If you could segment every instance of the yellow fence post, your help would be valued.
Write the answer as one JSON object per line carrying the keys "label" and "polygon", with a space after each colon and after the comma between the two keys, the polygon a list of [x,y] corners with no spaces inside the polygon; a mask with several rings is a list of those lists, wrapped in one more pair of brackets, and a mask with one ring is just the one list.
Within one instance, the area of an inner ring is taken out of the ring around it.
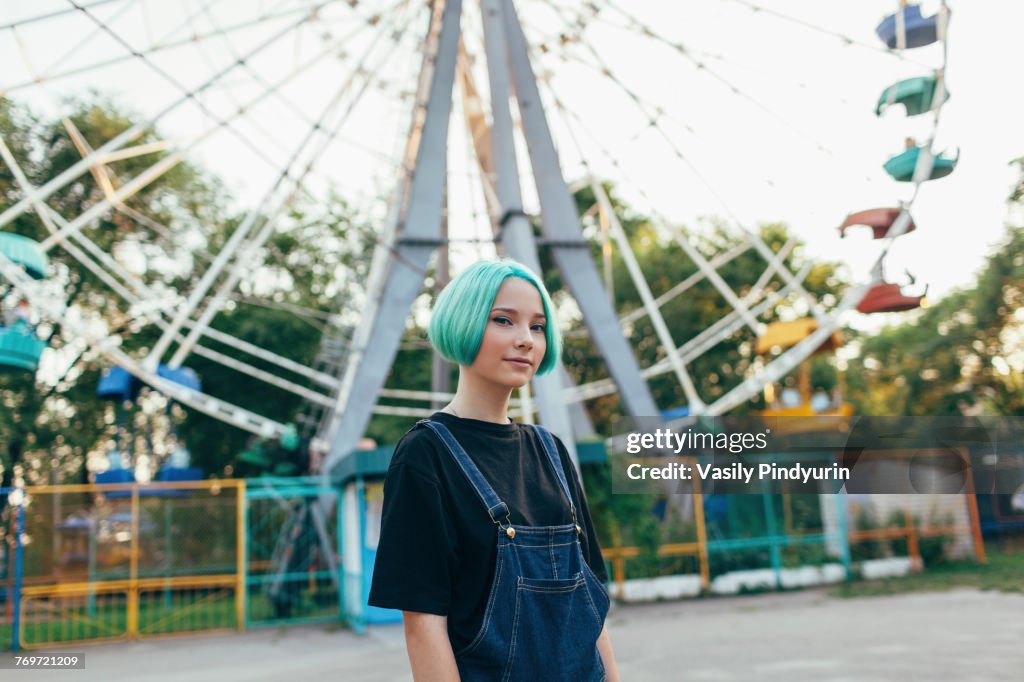
{"label": "yellow fence post", "polygon": [[138,584],[139,536],[140,525],[139,520],[140,510],[138,485],[132,485],[131,490],[131,524],[130,567],[127,612],[127,634],[130,640],[136,638],[138,634],[138,623],[139,591]]}
{"label": "yellow fence post", "polygon": [[245,615],[245,601],[247,596],[246,577],[246,544],[247,540],[246,497],[246,483],[242,479],[236,488],[237,499],[236,503],[237,515],[237,539],[236,614],[238,632],[246,630]]}
{"label": "yellow fence post", "polygon": [[[973,547],[976,559],[979,563],[986,563],[987,559],[985,549],[983,536],[981,531],[979,510],[972,466],[967,469],[967,484],[966,501],[970,524],[970,529]],[[965,456],[969,458],[969,452],[965,452]]]}
{"label": "yellow fence post", "polygon": [[[693,500],[696,524],[698,547],[698,552],[702,589],[707,590],[710,586],[710,577],[708,547],[703,501],[699,477],[693,478],[694,486]],[[696,458],[691,463],[696,464]],[[694,465],[693,470],[697,469]]]}
{"label": "yellow fence post", "polygon": [[911,559],[913,568],[916,572],[923,570],[923,561],[920,552],[917,529],[916,529],[913,516],[908,506],[904,506],[904,513],[905,530],[908,543],[908,554]]}

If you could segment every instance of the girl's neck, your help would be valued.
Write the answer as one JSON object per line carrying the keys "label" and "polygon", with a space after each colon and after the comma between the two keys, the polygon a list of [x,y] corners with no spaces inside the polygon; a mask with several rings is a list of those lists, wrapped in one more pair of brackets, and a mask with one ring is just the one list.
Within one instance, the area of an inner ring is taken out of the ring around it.
{"label": "girl's neck", "polygon": [[455,396],[444,410],[460,418],[472,419],[499,424],[507,424],[511,421],[508,416],[508,405],[512,389],[506,386],[498,386],[476,381],[471,374],[460,371],[459,383]]}

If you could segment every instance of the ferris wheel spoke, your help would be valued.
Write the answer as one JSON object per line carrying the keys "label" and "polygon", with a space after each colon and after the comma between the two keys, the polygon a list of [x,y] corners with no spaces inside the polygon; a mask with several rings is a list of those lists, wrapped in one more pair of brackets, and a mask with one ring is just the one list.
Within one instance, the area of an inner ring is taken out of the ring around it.
{"label": "ferris wheel spoke", "polygon": [[[184,159],[187,152],[200,144],[223,127],[235,131],[229,122],[240,117],[250,108],[271,95],[273,91],[279,88],[301,73],[301,68],[293,71],[278,81],[273,86],[254,97],[228,117],[217,121],[193,137],[176,145],[173,152],[154,164],[117,190],[114,194],[99,201],[87,209],[78,217],[68,223],[56,234],[52,235],[43,242],[43,248],[48,249],[56,240],[82,228],[105,213],[117,202],[123,202],[168,171]],[[0,227],[24,210],[24,205],[36,198],[43,199],[82,173],[72,175],[72,171],[81,170],[87,171],[109,152],[120,148],[122,138],[128,138],[128,133],[140,127],[136,125],[113,139],[45,185],[19,201],[0,216]],[[332,52],[330,45],[308,61],[307,65],[315,63]],[[275,162],[274,167],[279,169],[279,163]],[[63,183],[57,185],[57,181],[64,179]]]}
{"label": "ferris wheel spoke", "polygon": [[[659,122],[659,112],[650,112],[637,94],[616,77],[599,53],[591,45],[586,44],[588,49],[606,75],[615,83],[621,86],[630,99],[648,119],[651,125],[669,145],[675,156],[684,163],[732,218],[735,224],[752,243],[754,247],[768,263],[773,258],[774,254],[758,235],[745,226],[722,195],[715,189],[707,178],[683,152],[676,141],[664,129]],[[816,300],[800,284],[794,280],[791,272],[784,266],[779,268],[779,274],[788,282],[793,284],[799,293],[807,302],[819,323],[823,318],[823,314]]]}
{"label": "ferris wheel spoke", "polygon": [[[238,67],[242,61],[248,60],[286,35],[293,28],[293,24],[274,34],[251,50],[241,59],[237,60],[205,81],[161,109],[153,116],[130,127],[97,149],[94,154],[105,154],[119,149],[126,144],[136,139],[163,117],[189,100],[194,100],[197,95],[212,85],[218,80]],[[44,200],[53,193],[76,179],[94,163],[94,158],[88,158],[74,164],[36,190],[35,196]],[[33,197],[24,197],[0,214],[0,228],[22,213]],[[213,128],[205,131],[196,138],[195,142],[199,142],[217,129]],[[297,70],[286,76],[285,82],[296,76]],[[330,51],[326,50],[319,55],[324,57]],[[256,101],[260,100],[268,94],[264,92]],[[308,20],[308,16],[304,16],[299,23]],[[241,115],[238,111],[234,116]]]}
{"label": "ferris wheel spoke", "polygon": [[634,286],[640,295],[643,305],[663,347],[667,353],[667,358],[685,394],[689,404],[697,411],[703,406],[703,400],[698,396],[696,388],[686,369],[684,362],[676,351],[676,345],[639,265],[623,229],[603,187],[591,177],[591,187],[611,228],[611,232],[632,279]]}
{"label": "ferris wheel spoke", "polygon": [[584,168],[588,175],[591,188],[595,195],[600,210],[610,226],[610,230],[636,289],[659,338],[678,381],[684,392],[690,405],[697,411],[703,406],[703,401],[700,397],[683,361],[676,352],[676,345],[667,326],[634,253],[604,188],[595,178],[576,135],[570,128],[569,134],[584,164]]}
{"label": "ferris wheel spoke", "polygon": [[[684,362],[692,362],[744,326],[744,322],[734,310],[708,327],[692,339],[678,348]],[[609,378],[578,385],[575,389],[567,389],[564,394],[567,400],[581,401],[612,394],[616,391],[614,383]],[[643,378],[648,379],[673,371],[670,363],[663,359],[642,370]],[[759,315],[765,312],[774,304],[774,300],[766,300],[750,308],[752,314]],[[810,264],[806,264],[797,274],[797,280],[802,280],[810,272]],[[718,410],[721,406],[716,404],[707,406],[705,414],[722,414]],[[791,290],[787,284],[779,293],[783,296]]]}
{"label": "ferris wheel spoke", "polygon": [[832,83],[812,85],[805,81],[781,75],[778,69],[767,70],[745,63],[741,63],[718,52],[702,49],[669,37],[629,13],[619,5],[606,2],[606,6],[616,10],[625,19],[625,23],[615,22],[605,14],[595,15],[595,23],[653,40],[676,52],[699,69],[706,69],[708,60],[713,61],[723,66],[728,66],[755,73],[761,81],[769,79],[782,85],[791,85],[802,91],[814,89],[818,97],[825,93],[838,104],[847,107],[852,106],[845,91],[829,87]]}
{"label": "ferris wheel spoke", "polygon": [[[678,229],[669,228],[674,239],[702,273],[739,314],[756,334],[761,326],[705,257],[700,253]],[[581,144],[572,129],[568,127],[568,133],[587,172],[590,176],[591,185],[607,218],[611,221],[622,251],[631,250],[603,187],[596,181]],[[675,344],[669,339],[662,339],[666,348],[675,348]],[[660,312],[660,309],[655,305],[653,309]],[[653,315],[652,322],[656,322]]]}
{"label": "ferris wheel spoke", "polygon": [[[659,308],[700,281],[706,278],[711,271],[717,275],[717,268],[745,252],[752,246],[749,242],[735,246],[731,250],[719,254],[709,261],[701,255],[699,251],[688,242],[686,237],[680,234],[678,229],[671,226],[667,220],[663,220],[661,226],[673,235],[684,249],[693,251],[695,262],[703,263],[704,267],[699,267],[698,272],[672,288],[654,300],[655,307]],[[649,315],[647,306],[642,306],[620,317],[620,323],[624,326]],[[572,126],[565,125],[580,154],[581,161],[588,170],[590,165],[581,148]],[[568,112],[557,93],[551,92],[557,110],[564,118]],[[744,319],[753,329],[757,328],[756,318],[747,310]],[[595,140],[595,141],[606,155],[617,165],[617,161]],[[739,306],[733,306],[738,310],[745,310],[746,303],[740,302]],[[641,195],[647,195],[640,187]],[[572,336],[574,332],[569,332],[567,336]],[[584,132],[590,132],[583,126]],[[578,124],[583,124],[577,117]],[[733,295],[726,285],[727,290]]]}
{"label": "ferris wheel spoke", "polygon": [[909,57],[902,51],[884,48],[872,43],[867,43],[855,39],[847,35],[791,16],[783,13],[746,0],[717,0],[721,2],[733,2],[744,6],[754,12],[770,15],[787,22],[817,32],[839,38],[843,43],[866,49],[875,52],[889,55],[899,60],[918,66],[928,66],[922,62]]}
{"label": "ferris wheel spoke", "polygon": [[[322,404],[330,404],[330,398],[313,391],[219,352],[197,345],[194,351],[200,355],[265,382]],[[337,386],[337,380],[312,370],[305,366],[229,335],[207,329],[205,334],[225,344],[253,355],[280,367],[306,376],[330,388]],[[91,258],[72,244],[66,242],[61,245],[81,263],[131,304],[136,306],[143,305],[145,301],[126,289],[105,270],[97,265]],[[27,180],[4,142],[0,137],[0,152],[13,171],[19,183],[27,184]],[[110,259],[91,242],[86,242],[93,246],[93,254],[99,256],[113,270],[120,270],[124,277],[123,268]],[[52,227],[46,205],[36,207],[48,227]],[[157,318],[156,324],[165,329],[167,324]],[[182,343],[184,338],[178,335],[177,340]]]}
{"label": "ferris wheel spoke", "polygon": [[[96,71],[138,58],[136,54],[126,54],[95,61],[52,74],[41,74],[27,80],[21,81],[1,89],[0,92],[10,94],[31,86],[55,81]],[[202,33],[171,41],[170,37],[188,24],[183,22],[155,44],[143,49],[138,49],[138,54],[148,57],[170,50],[221,36],[217,31]],[[304,6],[292,9],[268,14],[224,27],[222,33],[231,33],[245,30],[271,19],[278,19],[308,11]],[[80,10],[72,9],[75,13]]]}
{"label": "ferris wheel spoke", "polygon": [[[101,26],[95,27],[39,73],[34,75],[33,82],[44,82],[47,78],[47,74],[54,70],[104,33]],[[140,2],[138,0],[125,0],[115,13],[105,21],[108,23],[113,23]],[[68,0],[75,11],[91,15],[91,5],[87,6]]]}
{"label": "ferris wheel spoke", "polygon": [[[96,163],[91,169],[98,185],[100,185],[106,197],[111,198],[114,192],[114,181],[122,182],[107,164],[116,161],[165,150],[171,143],[162,141],[123,149],[104,156],[96,156]],[[116,211],[125,215],[141,225],[150,229],[172,244],[178,236],[167,226],[122,202],[113,201],[112,205]],[[94,151],[87,141],[70,119],[64,118],[63,123],[77,149],[83,158],[90,156]],[[196,253],[200,259],[211,260],[204,250]]]}
{"label": "ferris wheel spoke", "polygon": [[[73,257],[113,290],[131,303],[138,303],[138,298],[105,270],[97,265],[90,257],[65,239],[61,241],[61,246]],[[1,135],[0,136],[0,156],[4,160],[22,191],[28,194],[32,189],[29,181]],[[61,217],[41,200],[36,199],[31,206],[46,229],[52,233],[58,232],[58,227],[53,221]]]}
{"label": "ferris wheel spoke", "polygon": [[[40,199],[33,199],[32,208],[51,235],[52,239],[79,260],[117,293],[132,303],[138,303],[140,295],[144,298],[148,292],[145,284],[120,267],[108,254],[82,235],[76,232],[68,233],[74,238],[97,260],[105,264],[110,271],[117,272],[136,293],[132,293],[125,288],[78,248],[68,242],[68,236],[62,233],[68,224],[59,213]],[[23,193],[33,196],[34,189],[0,134],[0,155],[11,171]]]}
{"label": "ferris wheel spoke", "polygon": [[[79,11],[78,7],[70,7],[24,18],[2,24],[0,24],[0,30],[4,30],[18,28],[34,23],[55,19],[59,17]],[[127,0],[95,0],[85,6],[90,9],[115,2],[124,2]]]}
{"label": "ferris wheel spoke", "polygon": [[12,282],[34,307],[51,320],[58,321],[77,338],[85,340],[88,346],[105,356],[114,364],[122,367],[171,399],[244,429],[268,438],[282,436],[288,431],[283,424],[189,388],[158,375],[155,370],[147,370],[117,346],[117,339],[105,332],[99,332],[69,315],[65,306],[46,296],[21,268],[10,261],[0,251],[0,274]]}
{"label": "ferris wheel spoke", "polygon": [[696,59],[688,50],[681,45],[675,44],[663,37],[648,26],[644,24],[628,13],[615,3],[609,1],[605,4],[617,11],[635,24],[646,35],[659,40],[674,49],[677,54],[691,62],[698,70],[708,75],[736,96],[749,102],[769,116],[779,122],[798,137],[813,145],[817,151],[832,158],[835,153],[818,140],[806,133],[785,117],[745,91],[700,60]]}
{"label": "ferris wheel spoke", "polygon": [[[611,1],[607,0],[603,5],[619,12],[629,23],[628,28],[612,23],[595,12],[588,18],[620,29],[637,31],[642,36],[652,38],[669,47],[676,53],[723,86],[727,91],[751,104],[778,122],[797,136],[814,147],[816,151],[830,157],[834,157],[834,152],[818,140],[806,133],[788,119],[720,74],[694,55],[700,52],[689,49],[680,43],[671,41]],[[595,66],[570,54],[566,49],[568,45],[575,44],[579,41],[560,42],[563,58],[573,58],[581,64],[595,69],[603,76],[607,77],[629,93],[632,98],[639,103],[644,99],[613,75],[603,62],[599,66]],[[655,111],[654,116],[650,118],[650,126],[665,115],[661,108],[644,102],[645,109]],[[693,128],[685,123],[674,122],[693,134]],[[588,41],[585,45],[588,51],[598,56],[592,45]],[[585,25],[582,19],[578,19],[578,25]],[[550,5],[554,6],[550,0],[544,0]]]}
{"label": "ferris wheel spoke", "polygon": [[[703,278],[707,277],[726,299],[741,318],[756,334],[762,327],[753,314],[748,310],[744,301],[740,300],[719,275],[714,265],[705,258],[688,240],[679,230],[665,223],[663,226],[673,237],[680,246],[695,263]],[[589,163],[576,136],[572,126],[566,125],[569,137],[573,141],[585,169],[592,173]],[[556,110],[563,114],[566,110],[557,93],[551,92],[556,104]],[[773,260],[766,272],[770,273],[778,268],[778,262]]]}
{"label": "ferris wheel spoke", "polygon": [[[258,216],[265,222],[256,237],[248,243],[225,280],[201,313],[194,328],[172,357],[170,363],[172,367],[180,366],[201,334],[221,308],[243,275],[253,271],[257,265],[256,252],[273,233],[276,219],[292,203],[317,160],[330,148],[331,144],[379,70],[387,60],[389,54],[372,70],[365,72],[367,62],[385,34],[380,31],[350,75],[324,109],[320,117],[311,128],[265,197],[239,227],[243,242],[248,231],[244,226],[252,224]],[[316,140],[323,137],[299,174],[292,181],[292,186],[274,205],[272,197],[283,189],[292,169],[298,162],[304,150]],[[361,75],[363,82],[332,129],[324,128],[326,123]],[[202,281],[176,317],[175,321],[189,317],[208,289]],[[152,351],[149,362],[158,361],[169,344],[166,331]],[[219,272],[218,268],[207,281],[211,284]]]}
{"label": "ferris wheel spoke", "polygon": [[[206,4],[203,9],[204,16],[216,34],[223,38],[223,42],[229,53],[236,59],[240,58],[240,53],[235,47],[226,31],[218,26],[216,19],[210,11],[210,5]],[[373,15],[359,26],[359,31],[351,34],[346,43],[356,37],[356,33],[364,31],[367,27],[375,28],[380,15],[390,15],[396,11],[408,9],[409,0],[402,0]],[[274,100],[290,111],[301,122],[309,126],[316,125],[315,121],[291,99],[276,91],[274,95]],[[247,61],[242,64],[243,70],[249,74],[253,82],[264,88],[271,88],[270,83]],[[255,121],[248,121],[252,126],[263,134],[266,139],[275,142],[279,137]],[[391,36],[396,45],[408,24],[397,30]],[[237,101],[228,89],[228,96],[237,105]]]}
{"label": "ferris wheel spoke", "polygon": [[[188,93],[188,88],[177,79],[147,56],[143,54],[110,27],[109,22],[100,20],[93,14],[80,6],[73,0],[67,0],[79,9],[104,32],[106,33],[132,55],[137,57],[152,70],[178,90],[184,93]],[[192,98],[196,104],[210,119],[218,120],[214,113],[204,104],[199,95]],[[231,51],[235,57],[235,63],[241,64],[244,69],[253,72],[246,59],[240,56],[232,49]],[[319,9],[328,3],[322,3],[311,7],[309,17],[316,16]],[[243,140],[251,150],[259,150],[258,146]],[[366,21],[367,25],[372,26],[376,23],[375,16]],[[240,135],[234,128],[230,128],[233,134]],[[259,79],[261,85],[268,85],[263,79]],[[296,27],[297,31],[306,22],[302,22]],[[201,54],[205,55],[200,42],[199,47]],[[267,134],[268,139],[274,139],[273,135]],[[274,95],[279,98],[281,96],[275,90]],[[186,21],[191,24],[192,16]],[[224,31],[217,31],[222,37]],[[204,5],[204,9],[208,10],[208,5]],[[364,26],[357,27],[362,30]]]}

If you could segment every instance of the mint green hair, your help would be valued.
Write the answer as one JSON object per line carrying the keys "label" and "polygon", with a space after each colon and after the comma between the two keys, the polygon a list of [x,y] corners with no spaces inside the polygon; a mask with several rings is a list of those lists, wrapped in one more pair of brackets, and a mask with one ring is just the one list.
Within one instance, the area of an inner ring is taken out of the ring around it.
{"label": "mint green hair", "polygon": [[533,272],[515,260],[484,260],[472,264],[451,281],[441,292],[434,305],[428,329],[428,337],[433,347],[446,359],[459,364],[472,365],[478,353],[489,318],[489,314],[501,285],[509,278],[516,277],[531,283],[539,292],[545,316],[546,352],[536,371],[536,375],[544,375],[553,370],[562,350],[562,338],[554,313],[554,308],[545,286]]}

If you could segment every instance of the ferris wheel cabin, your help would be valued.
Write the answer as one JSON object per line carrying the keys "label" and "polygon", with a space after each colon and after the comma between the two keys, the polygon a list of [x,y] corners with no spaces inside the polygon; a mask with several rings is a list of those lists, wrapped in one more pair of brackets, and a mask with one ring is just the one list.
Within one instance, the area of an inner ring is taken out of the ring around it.
{"label": "ferris wheel cabin", "polygon": [[897,13],[886,16],[876,28],[876,33],[889,49],[905,49],[923,47],[936,42],[943,37],[939,22],[940,15],[936,14],[929,17],[922,16],[920,5],[912,5],[904,4]]}
{"label": "ferris wheel cabin", "polygon": [[[849,214],[839,228],[841,238],[846,236],[848,228],[862,226],[870,227],[873,232],[873,239],[881,239],[887,236],[894,223],[904,211],[900,208],[875,208]],[[903,234],[908,233],[916,229],[915,223],[911,219]]]}
{"label": "ferris wheel cabin", "polygon": [[[12,301],[7,300],[11,290],[0,290],[0,302],[3,314],[0,320],[0,371],[35,371],[47,343],[36,336],[30,317],[30,307],[27,300],[23,298]],[[34,240],[14,233],[0,232],[0,253],[7,260],[20,267],[33,279],[44,279],[48,265],[48,259],[44,250]]]}
{"label": "ferris wheel cabin", "polygon": [[[814,356],[834,352],[844,343],[841,334],[837,329],[799,366],[798,387],[778,389],[774,383],[765,384],[764,393],[767,408],[760,413],[764,417],[802,417],[815,419],[797,420],[785,420],[776,425],[775,430],[791,433],[819,431],[823,428],[836,428],[853,414],[853,407],[844,400],[845,387],[840,373],[840,382],[831,397],[821,389],[812,392],[811,373],[811,361]],[[818,321],[812,318],[805,318],[792,321],[768,324],[762,335],[757,338],[756,353],[762,356],[779,353],[798,344],[818,329]],[[833,417],[837,422],[821,421],[821,417]]]}

